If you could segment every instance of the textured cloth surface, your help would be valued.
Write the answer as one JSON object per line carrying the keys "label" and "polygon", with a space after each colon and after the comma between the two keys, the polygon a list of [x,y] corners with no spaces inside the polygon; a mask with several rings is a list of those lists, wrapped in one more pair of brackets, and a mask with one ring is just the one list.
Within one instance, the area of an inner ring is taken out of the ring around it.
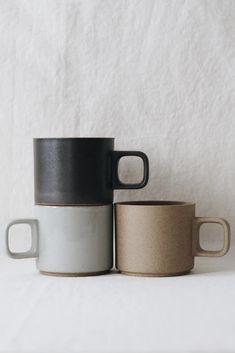
{"label": "textured cloth surface", "polygon": [[223,258],[214,267],[208,259],[196,264],[193,274],[179,277],[157,278],[132,277],[117,274],[83,278],[64,278],[43,276],[38,274],[33,260],[0,260],[1,269],[0,276],[0,353],[97,353],[124,353],[128,352],[139,353],[161,353],[218,352],[229,353],[235,351],[234,329],[235,325],[235,308],[234,304],[235,290],[235,266]]}
{"label": "textured cloth surface", "polygon": [[[235,102],[235,4],[233,0],[151,1],[139,0],[102,1],[40,0],[0,0],[0,127],[0,187],[1,233],[8,220],[17,217],[31,216],[33,201],[33,165],[32,138],[50,136],[116,136],[116,149],[142,150],[147,153],[150,159],[151,172],[148,187],[137,191],[116,191],[115,200],[136,199],[177,199],[197,202],[197,215],[226,217],[235,226],[234,202],[235,198],[234,182],[235,178]],[[122,178],[133,181],[137,178],[139,163],[125,159],[120,166]],[[217,246],[219,239],[212,234],[206,237],[211,246]]]}
{"label": "textured cloth surface", "polygon": [[[151,170],[149,183],[145,189],[134,191],[115,191],[115,200],[146,199],[174,199],[197,202],[197,216],[225,217],[232,225],[232,234],[235,227],[234,199],[235,194],[235,0],[229,0],[155,0],[93,0],[0,0],[0,234],[0,287],[0,353],[145,352],[235,352],[234,330],[235,324],[234,250],[224,259],[197,259],[196,275],[163,279],[144,279],[110,275],[97,278],[69,279],[43,277],[38,275],[32,261],[15,261],[6,259],[4,244],[4,229],[9,219],[33,216],[33,164],[32,137],[97,136],[116,136],[116,149],[144,151],[149,157]],[[221,246],[220,227],[212,225],[202,226],[202,243],[210,250]],[[123,180],[134,181],[140,176],[138,161],[124,159],[120,164],[120,172]],[[27,227],[14,228],[14,247],[19,250],[28,245]]]}
{"label": "textured cloth surface", "polygon": [[[9,1],[1,0],[0,5],[0,42],[1,46],[0,61],[0,115],[1,131],[0,146],[1,230],[9,219],[32,214],[33,194],[33,167],[32,138],[42,136],[115,136],[117,149],[141,149],[149,155],[151,171],[149,185],[140,191],[120,191],[115,193],[115,199],[179,199],[197,202],[198,215],[224,216],[235,226],[234,200],[235,196],[234,182],[235,178],[235,126],[234,122],[235,110],[235,4],[234,0],[216,1],[195,0],[189,1],[109,1],[31,0]],[[122,177],[134,181],[138,163],[122,162]]]}

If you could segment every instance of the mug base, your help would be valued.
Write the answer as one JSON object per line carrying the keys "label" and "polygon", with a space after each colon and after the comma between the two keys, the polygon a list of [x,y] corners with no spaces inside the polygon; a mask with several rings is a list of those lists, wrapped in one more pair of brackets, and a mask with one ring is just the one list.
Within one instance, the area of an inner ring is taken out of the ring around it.
{"label": "mug base", "polygon": [[110,270],[106,270],[104,271],[92,272],[82,273],[78,272],[74,273],[70,273],[54,272],[43,271],[39,271],[40,273],[41,274],[49,276],[64,277],[81,277],[92,276],[96,276],[106,274],[110,272]]}
{"label": "mug base", "polygon": [[147,273],[135,272],[123,271],[119,270],[119,273],[130,276],[134,276],[149,277],[166,277],[179,276],[188,274],[193,269],[191,268],[189,269],[184,271],[172,273]]}

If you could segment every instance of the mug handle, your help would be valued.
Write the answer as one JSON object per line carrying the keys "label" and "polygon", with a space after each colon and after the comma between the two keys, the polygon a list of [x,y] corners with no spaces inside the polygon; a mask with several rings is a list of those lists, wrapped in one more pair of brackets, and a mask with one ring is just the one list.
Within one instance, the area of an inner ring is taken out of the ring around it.
{"label": "mug handle", "polygon": [[[6,249],[8,256],[15,259],[32,258],[37,257],[38,255],[38,221],[35,219],[16,219],[18,220],[14,220],[7,225],[5,236],[6,234]],[[17,224],[27,224],[30,226],[31,232],[31,239],[32,237],[31,247],[28,251],[24,252],[13,252],[10,250],[9,239],[9,232],[11,227]]]}
{"label": "mug handle", "polygon": [[[193,221],[193,253],[195,256],[208,257],[219,257],[223,256],[228,252],[230,245],[230,226],[228,222],[224,219],[219,218],[199,217],[195,217]],[[224,236],[224,241],[223,248],[217,251],[204,250],[201,246],[200,243],[200,228],[203,223],[213,223],[222,225],[224,231],[223,238]]]}
{"label": "mug handle", "polygon": [[[138,151],[113,151],[112,154],[112,185],[113,189],[138,189],[142,188],[147,184],[149,177],[149,163],[147,155],[145,153]],[[143,177],[140,183],[136,183],[132,184],[128,183],[124,183],[119,179],[118,168],[119,162],[121,158],[127,156],[136,156],[141,158],[143,162],[144,168]]]}

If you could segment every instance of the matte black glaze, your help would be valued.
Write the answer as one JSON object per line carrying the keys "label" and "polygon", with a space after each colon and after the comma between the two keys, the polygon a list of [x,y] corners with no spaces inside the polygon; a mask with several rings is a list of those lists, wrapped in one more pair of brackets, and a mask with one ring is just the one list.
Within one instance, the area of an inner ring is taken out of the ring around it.
{"label": "matte black glaze", "polygon": [[[34,168],[35,190],[35,204],[60,205],[91,204],[104,204],[113,202],[113,189],[136,189],[144,187],[148,181],[149,171],[148,158],[144,153],[136,151],[113,151],[114,147],[114,138],[40,138],[34,140]],[[143,159],[144,167],[144,173],[143,180],[137,184],[125,184],[120,181],[118,175],[118,163],[122,156],[138,156]]]}

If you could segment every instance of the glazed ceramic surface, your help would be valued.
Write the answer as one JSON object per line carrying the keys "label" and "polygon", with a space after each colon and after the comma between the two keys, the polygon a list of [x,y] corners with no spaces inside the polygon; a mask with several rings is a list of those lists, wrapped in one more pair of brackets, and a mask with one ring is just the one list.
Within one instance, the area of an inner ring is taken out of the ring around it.
{"label": "glazed ceramic surface", "polygon": [[[229,225],[224,219],[195,217],[195,205],[189,203],[169,201],[169,202],[148,201],[144,202],[117,203],[115,206],[116,242],[116,266],[119,271],[128,274],[135,274],[153,276],[167,276],[187,273],[194,267],[194,256],[222,256],[226,254],[229,248],[230,240],[230,230]],[[219,251],[207,251],[202,249],[199,242],[199,229],[202,223],[217,223],[223,226],[224,232],[224,247]]]}
{"label": "glazed ceramic surface", "polygon": [[[20,259],[20,258],[35,257],[39,271],[52,274],[73,275],[92,274],[106,272],[112,267],[113,259],[113,238],[112,205],[104,205],[102,206],[60,207],[50,206],[35,206],[35,219],[22,219],[13,221],[8,225],[6,233],[7,250],[10,257]],[[20,223],[26,223],[30,225],[32,232],[32,247],[28,252],[22,253],[14,253],[9,248],[9,230],[11,226]]]}
{"label": "glazed ceramic surface", "polygon": [[[148,181],[149,169],[148,158],[144,153],[136,151],[114,151],[114,138],[40,138],[34,140],[34,168],[35,204],[52,205],[98,204],[100,203],[107,204],[113,202],[113,189],[136,189],[144,187]],[[137,156],[143,159],[144,167],[144,173],[142,181],[136,184],[124,184],[119,180],[118,171],[118,164],[120,159],[125,156]]]}

